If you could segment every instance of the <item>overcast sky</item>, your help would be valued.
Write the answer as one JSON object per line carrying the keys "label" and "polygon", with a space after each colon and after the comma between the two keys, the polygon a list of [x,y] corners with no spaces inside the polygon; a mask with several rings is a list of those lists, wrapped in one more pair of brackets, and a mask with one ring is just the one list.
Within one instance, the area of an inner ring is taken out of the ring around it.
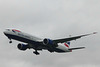
{"label": "overcast sky", "polygon": [[[52,67],[50,66],[55,67],[100,67],[100,0],[0,0],[0,43],[0,67]],[[32,53],[33,51],[32,49],[24,52],[17,49],[17,44],[21,42],[15,41],[11,44],[8,43],[9,41],[5,35],[4,37],[3,31],[7,28],[14,28],[33,35],[37,36],[41,38],[48,38],[53,39],[69,37],[69,35],[75,36],[78,35],[90,33],[95,32],[95,31],[99,33],[97,34],[82,38],[71,42],[71,47],[75,47],[82,46],[86,47],[85,49],[73,51],[72,53],[61,53],[63,54],[55,53],[50,53],[47,51],[40,51],[41,55],[37,56]]]}

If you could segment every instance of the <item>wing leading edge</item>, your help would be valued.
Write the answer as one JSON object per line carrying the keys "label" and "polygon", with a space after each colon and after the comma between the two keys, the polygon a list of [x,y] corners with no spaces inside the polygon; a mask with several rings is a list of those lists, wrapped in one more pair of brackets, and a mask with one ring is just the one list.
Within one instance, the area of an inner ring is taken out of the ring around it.
{"label": "wing leading edge", "polygon": [[82,35],[73,37],[61,39],[53,40],[55,43],[63,43],[69,41],[75,40],[80,38],[86,36],[98,33],[96,32],[92,32],[94,33]]}

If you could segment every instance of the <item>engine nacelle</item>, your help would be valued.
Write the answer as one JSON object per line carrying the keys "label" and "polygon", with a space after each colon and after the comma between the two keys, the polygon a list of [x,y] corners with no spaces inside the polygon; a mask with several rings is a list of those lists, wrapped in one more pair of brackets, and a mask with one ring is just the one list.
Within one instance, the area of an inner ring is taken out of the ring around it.
{"label": "engine nacelle", "polygon": [[52,40],[44,38],[46,39],[43,40],[43,44],[46,45],[53,45],[54,43]]}
{"label": "engine nacelle", "polygon": [[23,44],[19,43],[17,46],[18,49],[21,50],[25,51],[28,47],[28,45]]}

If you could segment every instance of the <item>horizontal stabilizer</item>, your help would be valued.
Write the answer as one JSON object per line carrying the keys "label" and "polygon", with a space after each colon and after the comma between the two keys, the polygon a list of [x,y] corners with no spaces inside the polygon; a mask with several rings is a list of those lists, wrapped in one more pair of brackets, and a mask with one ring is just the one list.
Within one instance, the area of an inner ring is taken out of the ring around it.
{"label": "horizontal stabilizer", "polygon": [[82,49],[86,47],[78,47],[76,48],[69,48],[69,50],[73,50]]}

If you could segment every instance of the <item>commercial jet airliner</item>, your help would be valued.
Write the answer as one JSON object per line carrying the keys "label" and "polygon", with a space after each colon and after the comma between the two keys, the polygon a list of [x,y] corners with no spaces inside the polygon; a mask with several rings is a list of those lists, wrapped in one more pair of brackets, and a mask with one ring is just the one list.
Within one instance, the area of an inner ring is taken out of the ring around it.
{"label": "commercial jet airliner", "polygon": [[60,39],[56,39],[54,40],[47,38],[42,39],[28,34],[15,29],[6,29],[4,32],[4,33],[8,38],[10,40],[9,43],[12,43],[12,39],[17,40],[28,44],[19,43],[17,47],[18,47],[19,50],[25,51],[27,49],[31,49],[32,47],[35,51],[32,52],[37,55],[41,54],[37,51],[40,50],[44,50],[42,49],[47,50],[50,52],[56,52],[61,53],[68,52],[72,52],[72,50],[81,49],[85,48],[86,47],[82,47],[70,48],[70,41],[78,39],[82,37],[94,34],[96,34],[96,32],[95,32],[91,34],[82,35],[73,37],[66,38]]}

